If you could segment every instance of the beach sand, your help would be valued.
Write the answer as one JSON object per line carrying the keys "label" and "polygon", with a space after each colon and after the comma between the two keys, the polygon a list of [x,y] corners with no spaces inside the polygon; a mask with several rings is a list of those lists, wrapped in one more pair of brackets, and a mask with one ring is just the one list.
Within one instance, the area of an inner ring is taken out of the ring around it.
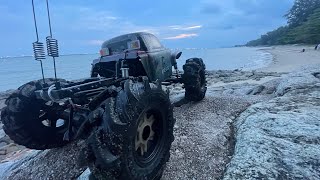
{"label": "beach sand", "polygon": [[[320,64],[320,50],[314,50],[314,46],[294,46],[290,45],[292,46],[275,46],[268,48],[264,48],[260,50],[262,50],[271,53],[274,57],[272,64],[265,68],[259,69],[256,71],[277,72],[290,72],[303,66],[307,66],[315,64]],[[305,49],[305,52],[302,52],[302,49]]]}

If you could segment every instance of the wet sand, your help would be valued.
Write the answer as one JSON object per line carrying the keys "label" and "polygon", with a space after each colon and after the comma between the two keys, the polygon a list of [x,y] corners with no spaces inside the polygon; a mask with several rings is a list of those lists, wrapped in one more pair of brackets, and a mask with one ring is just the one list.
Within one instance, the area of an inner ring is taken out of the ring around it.
{"label": "wet sand", "polygon": [[[272,64],[265,68],[259,69],[258,70],[269,72],[290,72],[303,66],[311,66],[315,64],[320,64],[320,50],[314,50],[314,46],[302,46],[298,45],[300,46],[276,46],[265,48],[260,49],[262,50],[271,53],[274,57]],[[302,49],[305,49],[305,52],[302,52]]]}

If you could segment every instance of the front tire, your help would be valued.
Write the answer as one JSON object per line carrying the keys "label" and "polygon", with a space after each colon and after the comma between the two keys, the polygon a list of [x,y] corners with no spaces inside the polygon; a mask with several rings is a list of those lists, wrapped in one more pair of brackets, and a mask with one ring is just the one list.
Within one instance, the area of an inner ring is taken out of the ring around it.
{"label": "front tire", "polygon": [[[28,148],[33,149],[41,150],[53,148],[60,147],[66,144],[66,141],[63,141],[64,134],[67,129],[67,124],[65,121],[63,124],[59,121],[57,127],[57,122],[59,119],[54,111],[50,111],[50,107],[47,106],[45,101],[36,98],[35,91],[42,89],[44,85],[42,80],[38,80],[27,83],[16,90],[13,94],[9,96],[5,103],[7,105],[1,112],[1,119],[3,123],[3,128],[6,134],[16,143],[24,146]],[[53,79],[45,79],[45,81],[49,86],[55,83]],[[62,82],[65,80],[58,80]]]}
{"label": "front tire", "polygon": [[194,101],[201,101],[205,96],[207,88],[207,84],[206,80],[205,71],[206,67],[201,58],[192,58],[187,60],[185,65],[183,67],[184,73],[182,77],[184,83],[185,91],[185,97],[187,100]]}
{"label": "front tire", "polygon": [[161,89],[161,85],[155,86],[150,86],[148,80],[141,82],[136,82],[129,80],[124,83],[124,87],[115,98],[110,98],[106,100],[104,105],[106,109],[101,127],[96,130],[90,137],[88,141],[89,151],[92,155],[89,155],[89,167],[95,178],[100,179],[160,179],[164,170],[167,161],[169,160],[171,143],[174,141],[173,132],[174,121],[172,105],[171,105],[168,94]]}

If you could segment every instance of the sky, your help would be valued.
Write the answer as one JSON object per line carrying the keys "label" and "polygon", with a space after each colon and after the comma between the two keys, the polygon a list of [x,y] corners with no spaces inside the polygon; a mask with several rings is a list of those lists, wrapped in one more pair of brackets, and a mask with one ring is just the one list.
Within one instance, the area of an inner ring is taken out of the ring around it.
{"label": "sky", "polygon": [[[127,33],[143,31],[155,34],[166,47],[171,48],[209,48],[230,47],[235,45],[244,44],[248,41],[256,39],[261,35],[278,27],[286,24],[286,20],[283,16],[290,8],[293,4],[293,0],[179,0],[137,0],[133,1],[123,0],[70,0],[66,1],[60,0],[49,0],[53,37],[59,40],[59,44],[60,54],[87,53],[95,53],[99,51],[102,42],[115,36]],[[7,0],[0,0],[0,57],[9,56],[32,55],[32,42],[36,41],[36,37],[32,11],[31,0],[21,0],[17,1]],[[45,0],[35,0],[35,6],[40,42],[45,42],[45,39],[49,34]]]}

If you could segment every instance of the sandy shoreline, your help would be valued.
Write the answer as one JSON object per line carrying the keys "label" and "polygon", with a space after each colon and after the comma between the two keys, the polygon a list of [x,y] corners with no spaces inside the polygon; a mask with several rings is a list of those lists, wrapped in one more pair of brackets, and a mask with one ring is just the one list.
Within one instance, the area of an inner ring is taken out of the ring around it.
{"label": "sandy shoreline", "polygon": [[[264,68],[257,69],[257,71],[274,72],[290,72],[303,66],[311,66],[315,64],[320,64],[320,50],[314,50],[314,47],[310,46],[294,46],[290,45],[292,46],[274,46],[266,48],[260,49],[262,50],[271,53],[274,57],[273,62],[268,66]],[[305,52],[302,52],[302,49],[305,49]]]}

